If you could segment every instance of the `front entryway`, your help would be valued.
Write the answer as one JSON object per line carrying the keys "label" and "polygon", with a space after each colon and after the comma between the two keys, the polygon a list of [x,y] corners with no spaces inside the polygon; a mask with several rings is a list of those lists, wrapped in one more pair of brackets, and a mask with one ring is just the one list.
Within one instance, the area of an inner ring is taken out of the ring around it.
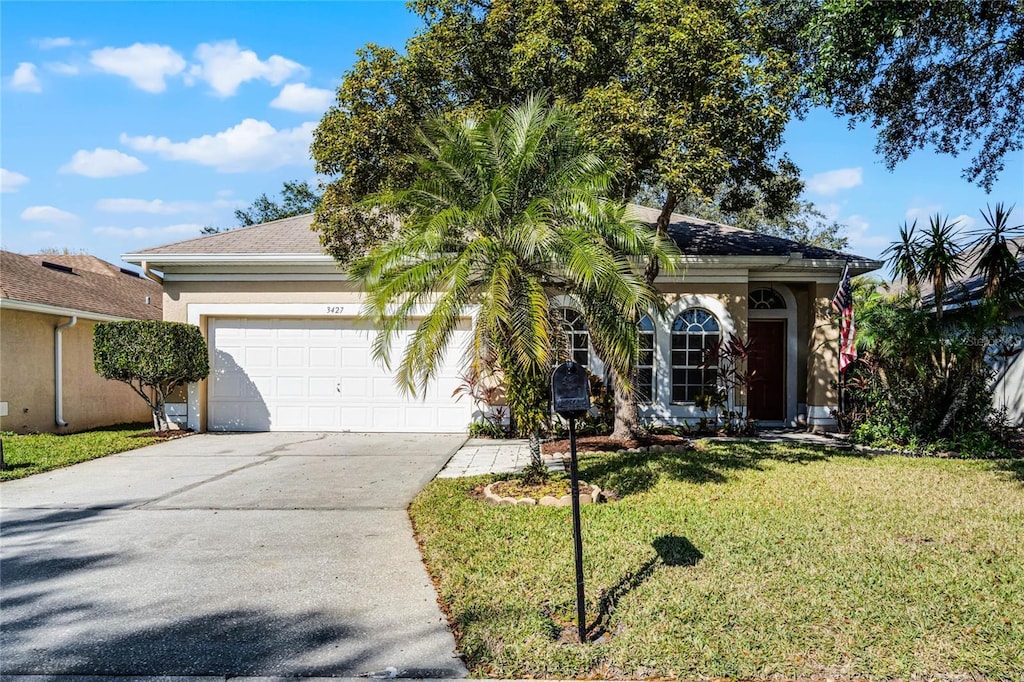
{"label": "front entryway", "polygon": [[760,421],[783,421],[786,416],[785,375],[785,354],[786,320],[749,320],[748,331],[751,349],[747,368],[753,373],[748,400],[748,408],[749,416]]}

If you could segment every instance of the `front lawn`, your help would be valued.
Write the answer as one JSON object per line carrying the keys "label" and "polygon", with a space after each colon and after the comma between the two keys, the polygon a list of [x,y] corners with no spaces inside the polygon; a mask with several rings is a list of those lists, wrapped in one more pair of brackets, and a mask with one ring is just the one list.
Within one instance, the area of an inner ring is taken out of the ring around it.
{"label": "front lawn", "polygon": [[12,480],[108,455],[150,445],[163,439],[145,434],[152,432],[152,426],[135,424],[114,426],[85,432],[65,435],[45,434],[20,435],[9,433],[2,433],[3,449],[6,469],[0,472],[0,481]]}
{"label": "front lawn", "polygon": [[576,618],[570,510],[566,508],[493,507],[466,494],[486,478],[436,480],[415,501],[410,510],[429,567],[470,669],[479,677],[580,677],[901,678],[969,673],[996,680],[1019,680],[1024,665],[1024,471],[1017,464],[929,458],[867,457],[810,447],[759,443],[699,444],[700,450],[672,453],[587,455],[581,461],[582,479],[620,492],[620,502],[583,507],[587,615],[599,635],[596,642],[581,646],[564,635]]}

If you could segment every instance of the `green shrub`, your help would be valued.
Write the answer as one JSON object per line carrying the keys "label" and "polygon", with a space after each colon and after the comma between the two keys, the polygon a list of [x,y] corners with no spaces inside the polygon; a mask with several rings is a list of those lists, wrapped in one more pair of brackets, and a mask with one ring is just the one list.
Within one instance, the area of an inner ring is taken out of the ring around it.
{"label": "green shrub", "polygon": [[132,320],[96,324],[94,332],[94,366],[97,373],[107,379],[122,381],[130,386],[149,406],[153,414],[155,430],[167,429],[168,423],[164,404],[167,396],[180,386],[206,378],[209,373],[209,362],[207,345],[198,326],[175,322]]}
{"label": "green shrub", "polygon": [[469,429],[468,435],[472,438],[485,438],[502,439],[507,437],[506,430],[502,425],[486,420],[479,420],[471,423]]}

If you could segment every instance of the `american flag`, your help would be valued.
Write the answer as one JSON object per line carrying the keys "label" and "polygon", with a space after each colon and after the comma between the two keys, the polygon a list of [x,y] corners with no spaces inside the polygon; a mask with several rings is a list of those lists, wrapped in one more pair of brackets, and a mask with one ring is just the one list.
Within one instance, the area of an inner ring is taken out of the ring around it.
{"label": "american flag", "polygon": [[849,263],[847,263],[842,276],[836,293],[833,298],[831,303],[842,316],[840,331],[840,352],[839,365],[840,373],[844,372],[857,358],[855,343],[855,337],[856,331],[854,319],[853,293],[849,270]]}

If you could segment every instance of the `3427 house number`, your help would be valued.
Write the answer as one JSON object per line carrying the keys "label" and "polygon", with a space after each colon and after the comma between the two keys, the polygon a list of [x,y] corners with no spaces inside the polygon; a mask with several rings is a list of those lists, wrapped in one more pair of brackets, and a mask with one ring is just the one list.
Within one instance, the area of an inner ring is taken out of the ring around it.
{"label": "3427 house number", "polygon": [[337,305],[327,305],[326,310],[327,314],[344,314],[344,307]]}

